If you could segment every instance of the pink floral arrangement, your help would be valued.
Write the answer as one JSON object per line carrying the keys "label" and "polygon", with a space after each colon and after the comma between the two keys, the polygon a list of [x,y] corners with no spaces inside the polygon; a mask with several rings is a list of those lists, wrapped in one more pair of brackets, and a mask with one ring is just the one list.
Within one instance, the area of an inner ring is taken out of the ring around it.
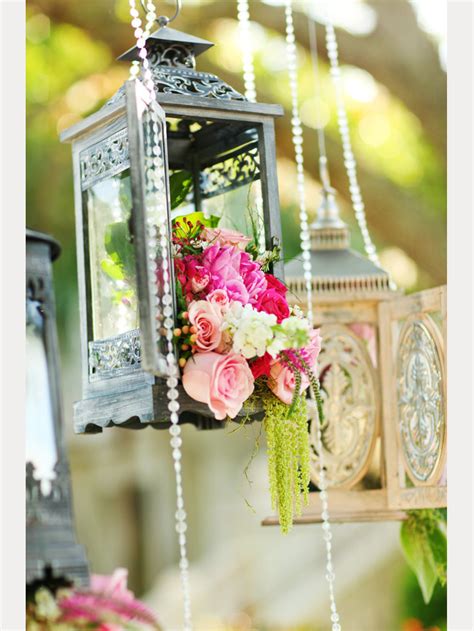
{"label": "pink floral arrangement", "polygon": [[315,370],[317,357],[321,346],[320,332],[311,330],[308,322],[299,311],[289,307],[286,286],[269,272],[269,253],[259,257],[250,238],[238,232],[222,228],[209,228],[200,223],[194,224],[185,219],[175,223],[173,233],[174,256],[180,319],[180,325],[175,331],[184,390],[192,399],[206,404],[217,420],[235,419],[254,392],[257,382],[267,388],[288,407],[309,385]]}
{"label": "pink floral arrangement", "polygon": [[160,630],[155,614],[146,605],[135,599],[134,595],[127,587],[127,570],[119,568],[110,576],[92,575],[88,590],[72,589],[60,589],[55,596],[45,588],[40,588],[35,595],[35,601],[27,606],[27,628],[31,631],[49,630],[54,631],[68,631],[74,629],[86,629],[100,631],[143,631]]}

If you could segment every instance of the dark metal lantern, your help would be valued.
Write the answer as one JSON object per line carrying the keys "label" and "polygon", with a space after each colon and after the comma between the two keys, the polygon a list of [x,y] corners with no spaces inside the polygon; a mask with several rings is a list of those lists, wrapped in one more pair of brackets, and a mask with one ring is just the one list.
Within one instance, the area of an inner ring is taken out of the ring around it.
{"label": "dark metal lantern", "polygon": [[[283,114],[281,106],[250,103],[246,98],[216,76],[195,70],[195,58],[213,44],[164,26],[149,37],[146,45],[159,105],[150,104],[140,81],[128,80],[102,109],[61,134],[61,140],[72,143],[74,175],[83,372],[83,399],[75,406],[75,431],[96,432],[109,425],[140,428],[147,424],[164,428],[169,427],[169,414],[166,404],[166,346],[157,326],[157,317],[176,317],[176,304],[168,315],[157,313],[159,298],[163,288],[159,270],[168,268],[173,281],[173,265],[170,246],[167,257],[161,259],[150,243],[150,228],[153,224],[153,213],[147,195],[152,179],[163,182],[163,203],[166,207],[168,240],[171,244],[171,220],[177,216],[202,213],[206,216],[222,213],[220,226],[249,232],[247,209],[249,198],[259,213],[266,249],[281,243],[281,232],[275,150],[274,118]],[[222,427],[222,423],[215,421],[206,406],[189,399],[181,388],[180,401],[180,421],[193,423],[200,428]],[[159,117],[159,155],[163,158],[158,173],[147,166],[150,144],[147,137],[153,124],[150,114],[152,107]],[[188,186],[184,198],[176,200],[176,185],[187,179]],[[127,61],[137,59],[137,48],[132,48],[120,58]],[[158,265],[157,277],[150,273],[150,258]],[[274,265],[273,273],[283,278],[283,265]]]}
{"label": "dark metal lantern", "polygon": [[26,451],[26,579],[27,585],[46,584],[50,586],[59,586],[73,582],[79,585],[86,584],[88,580],[87,562],[83,548],[76,542],[72,512],[69,466],[63,442],[62,421],[54,295],[52,283],[52,262],[59,254],[59,246],[51,237],[27,229],[26,238],[26,336],[27,380]]}

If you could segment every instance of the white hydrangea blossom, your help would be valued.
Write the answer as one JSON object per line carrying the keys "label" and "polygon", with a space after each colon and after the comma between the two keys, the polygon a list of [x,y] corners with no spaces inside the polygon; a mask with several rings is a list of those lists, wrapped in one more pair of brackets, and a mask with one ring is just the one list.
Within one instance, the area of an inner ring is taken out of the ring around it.
{"label": "white hydrangea blossom", "polygon": [[224,324],[223,328],[231,332],[233,339],[233,351],[242,355],[247,359],[263,356],[274,337],[273,327],[277,324],[277,319],[275,315],[257,311],[249,304],[242,306],[239,302],[234,302],[228,309],[224,318]]}
{"label": "white hydrangea blossom", "polygon": [[233,351],[242,355],[247,359],[263,356],[267,351],[274,359],[283,350],[291,348],[301,348],[309,342],[309,324],[306,319],[295,316],[288,317],[279,325],[275,315],[257,311],[249,304],[244,306],[238,302],[232,302],[225,312],[222,329],[229,332],[232,337],[232,345]]}

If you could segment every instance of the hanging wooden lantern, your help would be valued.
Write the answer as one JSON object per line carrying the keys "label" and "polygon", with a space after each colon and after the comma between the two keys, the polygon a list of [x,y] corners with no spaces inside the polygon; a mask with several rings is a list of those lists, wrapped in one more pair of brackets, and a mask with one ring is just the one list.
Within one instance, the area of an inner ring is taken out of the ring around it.
{"label": "hanging wooden lantern", "polygon": [[[333,522],[404,519],[406,509],[446,507],[446,395],[445,358],[446,336],[446,287],[439,287],[406,296],[392,289],[388,273],[349,248],[349,231],[340,218],[333,190],[327,188],[316,221],[311,227],[311,249],[314,325],[321,328],[323,344],[318,361],[325,419],[322,428],[322,458],[329,488],[329,513]],[[286,282],[296,302],[304,303],[306,295],[302,261],[297,258],[285,265]],[[321,503],[317,490],[310,494],[310,503],[297,523],[321,522]],[[316,428],[317,419],[313,410],[310,428],[314,464],[318,460]],[[318,489],[318,466],[312,469],[313,488]],[[278,521],[270,516],[263,524],[274,524]]]}
{"label": "hanging wooden lantern", "polygon": [[[75,431],[93,433],[111,425],[140,428],[147,424],[169,428],[169,414],[166,404],[166,338],[158,323],[166,318],[177,318],[176,300],[160,311],[158,305],[165,289],[161,269],[169,270],[173,287],[173,265],[170,244],[167,257],[157,255],[156,208],[147,200],[150,189],[161,196],[159,203],[166,207],[168,243],[171,244],[171,221],[178,216],[221,216],[219,227],[233,228],[247,234],[251,231],[246,211],[249,202],[256,207],[266,248],[270,250],[281,241],[281,233],[275,151],[274,118],[283,114],[281,106],[251,103],[219,77],[195,70],[195,57],[213,45],[209,42],[163,26],[148,38],[146,43],[158,104],[150,103],[149,95],[139,80],[129,80],[103,108],[61,134],[61,141],[72,143],[74,174],[79,289],[80,293],[83,387],[83,398],[75,407]],[[180,422],[191,422],[200,427],[222,427],[209,413],[207,406],[190,399],[180,387]],[[138,59],[138,48],[132,48],[120,58],[127,61]],[[284,267],[279,263],[272,268],[275,275],[282,277]],[[158,149],[149,142],[152,134],[157,138]],[[151,116],[151,111],[159,117],[159,126]]]}

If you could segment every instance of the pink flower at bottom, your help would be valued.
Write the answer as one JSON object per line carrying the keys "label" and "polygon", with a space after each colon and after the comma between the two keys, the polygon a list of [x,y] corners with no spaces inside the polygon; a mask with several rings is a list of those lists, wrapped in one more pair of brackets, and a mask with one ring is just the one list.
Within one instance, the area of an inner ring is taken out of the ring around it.
{"label": "pink flower at bottom", "polygon": [[[288,405],[291,405],[296,385],[296,379],[292,370],[280,360],[275,360],[272,364],[270,370],[270,378],[268,382],[268,385],[271,391],[284,403]],[[301,381],[300,394],[308,387],[309,381],[305,374],[301,374]]]}
{"label": "pink flower at bottom", "polygon": [[145,605],[136,599],[131,591],[127,589],[127,570],[121,568],[116,570],[111,576],[97,575],[92,575],[89,590],[76,590],[59,600],[58,604],[62,612],[61,621],[84,621],[96,625],[103,631],[122,631],[121,622],[134,621],[141,622],[157,629],[157,621],[153,612]]}
{"label": "pink flower at bottom", "polygon": [[193,399],[207,404],[217,420],[224,420],[227,416],[235,418],[245,402],[250,396],[254,389],[254,378],[245,358],[235,352],[224,355],[212,352],[206,353],[196,353],[186,364],[183,372],[182,381],[186,393]]}
{"label": "pink flower at bottom", "polygon": [[[296,385],[296,379],[293,371],[283,360],[277,359],[270,364],[270,377],[268,384],[271,391],[283,402],[290,405],[292,401],[293,395]],[[313,329],[310,334],[310,343],[305,347],[296,352],[292,351],[288,351],[289,355],[294,354],[295,358],[294,363],[298,368],[298,354],[301,355],[305,362],[315,374],[317,370],[317,361],[321,348],[322,340],[319,329]],[[309,379],[301,370],[301,380],[300,395],[309,385]]]}
{"label": "pink flower at bottom", "polygon": [[134,595],[127,587],[128,571],[123,568],[117,568],[112,575],[107,575],[91,574],[90,590],[95,593],[130,600],[134,600]]}

